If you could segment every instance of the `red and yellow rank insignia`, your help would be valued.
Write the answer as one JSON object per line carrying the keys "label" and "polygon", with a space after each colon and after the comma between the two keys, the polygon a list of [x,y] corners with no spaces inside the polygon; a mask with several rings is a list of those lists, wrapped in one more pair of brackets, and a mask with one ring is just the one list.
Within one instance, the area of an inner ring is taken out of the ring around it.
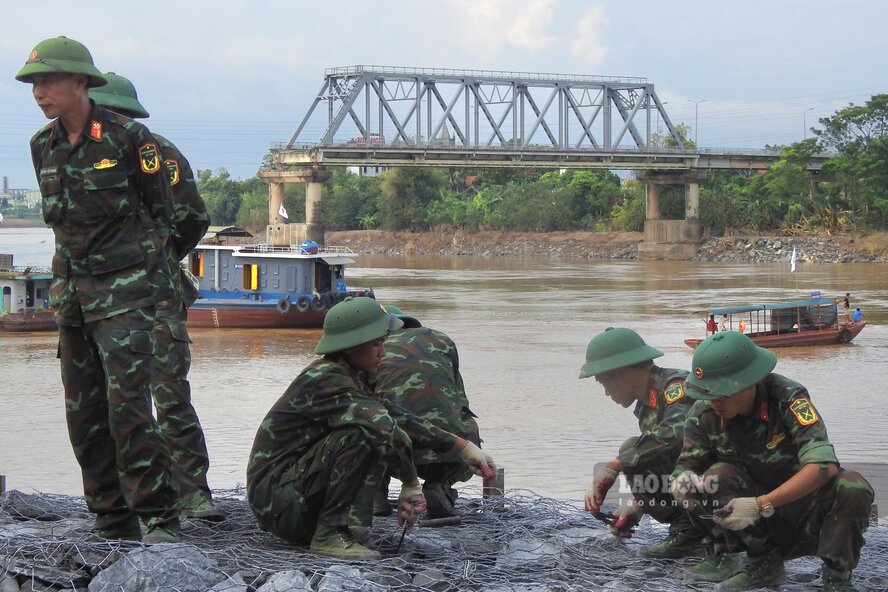
{"label": "red and yellow rank insignia", "polygon": [[90,127],[90,137],[97,140],[102,140],[102,123],[96,120],[92,120]]}
{"label": "red and yellow rank insignia", "polygon": [[672,404],[679,400],[683,398],[685,394],[683,388],[682,384],[677,382],[668,385],[665,390],[664,393],[665,400],[667,404]]}
{"label": "red and yellow rank insignia", "polygon": [[153,174],[160,170],[160,157],[159,157],[157,145],[153,143],[145,143],[139,149],[139,154],[141,170],[145,173],[149,174]]}
{"label": "red and yellow rank insignia", "polygon": [[652,408],[657,408],[657,391],[651,387],[648,394],[648,406]]}
{"label": "red and yellow rank insignia", "polygon": [[819,421],[819,417],[807,398],[802,397],[794,400],[790,405],[790,410],[796,418],[797,422],[802,426],[806,426],[811,425]]}
{"label": "red and yellow rank insignia", "polygon": [[105,169],[112,168],[118,164],[118,160],[110,159],[105,158],[100,161],[93,164],[93,168],[96,170],[101,170]]}
{"label": "red and yellow rank insignia", "polygon": [[179,168],[177,160],[173,159],[164,160],[164,164],[168,173],[170,180],[170,184],[173,186],[177,184],[180,179]]}

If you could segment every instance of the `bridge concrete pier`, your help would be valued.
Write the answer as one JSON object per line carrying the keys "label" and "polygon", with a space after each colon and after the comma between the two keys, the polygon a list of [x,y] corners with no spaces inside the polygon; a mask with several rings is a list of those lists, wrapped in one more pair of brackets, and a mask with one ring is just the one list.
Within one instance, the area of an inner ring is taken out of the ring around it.
{"label": "bridge concrete pier", "polygon": [[[687,172],[659,172],[646,174],[642,179],[645,183],[646,191],[646,218],[644,228],[644,241],[638,245],[638,260],[668,259],[673,260],[691,260],[696,254],[696,250],[702,236],[699,214],[700,205],[699,194],[699,175]],[[662,220],[659,206],[659,199],[662,186],[684,184],[685,192],[685,220]]]}
{"label": "bridge concrete pier", "polygon": [[[266,228],[266,244],[281,246],[299,244],[306,240],[312,240],[320,244],[324,243],[324,229],[320,221],[320,204],[322,192],[322,184],[330,178],[329,170],[316,166],[297,170],[276,170],[260,171],[259,176],[268,186],[269,195],[268,224]],[[305,193],[305,223],[291,223],[279,213],[284,200],[284,183],[301,182],[306,184]]]}

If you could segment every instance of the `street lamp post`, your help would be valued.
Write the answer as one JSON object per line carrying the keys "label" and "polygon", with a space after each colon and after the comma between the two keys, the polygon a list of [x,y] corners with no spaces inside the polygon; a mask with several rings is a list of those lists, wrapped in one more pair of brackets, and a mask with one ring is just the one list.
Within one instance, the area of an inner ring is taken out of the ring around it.
{"label": "street lamp post", "polygon": [[814,106],[803,111],[803,139],[806,139],[807,135],[807,133],[806,116],[807,112],[814,110]]}
{"label": "street lamp post", "polygon": [[707,101],[706,99],[698,100],[686,99],[690,102],[694,103],[695,105],[695,147],[699,147],[698,144],[698,108],[699,104]]}

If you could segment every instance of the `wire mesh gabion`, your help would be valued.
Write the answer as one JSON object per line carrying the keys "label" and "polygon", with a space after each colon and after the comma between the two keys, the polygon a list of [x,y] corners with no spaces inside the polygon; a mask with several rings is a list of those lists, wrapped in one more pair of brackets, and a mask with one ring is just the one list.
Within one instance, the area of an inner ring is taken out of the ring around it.
{"label": "wire mesh gabion", "polygon": [[[300,571],[309,590],[430,590],[438,592],[457,590],[509,591],[524,592],[586,590],[679,591],[712,589],[714,584],[687,580],[686,570],[701,559],[697,557],[665,560],[641,557],[637,550],[666,536],[666,526],[644,518],[632,539],[622,541],[611,536],[606,526],[582,510],[579,502],[545,498],[527,490],[507,490],[505,497],[482,497],[480,488],[468,487],[460,491],[460,523],[433,528],[420,525],[404,539],[394,517],[374,517],[368,544],[383,553],[381,561],[349,562],[320,557],[260,530],[247,504],[243,488],[213,492],[217,505],[228,513],[225,521],[216,523],[183,519],[183,545],[155,545],[166,553],[202,555],[217,573],[219,582],[201,589],[183,577],[181,585],[165,583],[154,590],[197,590],[204,589],[240,591],[298,589],[274,586],[272,575]],[[96,575],[144,546],[137,543],[98,539],[90,535],[93,518],[81,497],[42,493],[26,494],[13,490],[0,496],[0,590],[6,591],[3,578],[25,590],[130,590],[126,585],[104,586]],[[873,521],[853,580],[859,589],[888,590],[888,521]],[[820,588],[820,560],[815,556],[786,561],[787,582],[782,589],[800,591]]]}

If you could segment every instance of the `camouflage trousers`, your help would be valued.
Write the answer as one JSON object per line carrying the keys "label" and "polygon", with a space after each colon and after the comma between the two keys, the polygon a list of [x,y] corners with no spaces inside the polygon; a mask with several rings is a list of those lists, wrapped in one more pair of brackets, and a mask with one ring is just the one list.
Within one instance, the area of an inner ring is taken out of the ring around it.
{"label": "camouflage trousers", "polygon": [[[371,526],[373,497],[386,468],[385,452],[360,427],[348,427],[332,431],[314,445],[281,474],[279,479],[254,484],[255,497],[259,499],[271,499],[270,507],[260,515],[254,511],[262,528],[294,544],[305,545],[309,543],[318,525],[337,526]],[[255,491],[262,488],[272,491]]]}
{"label": "camouflage trousers", "polygon": [[[634,499],[639,502],[646,513],[659,522],[670,524],[670,531],[691,530],[699,530],[691,521],[683,507],[674,500],[669,490],[668,479],[674,468],[674,460],[667,458],[660,458],[655,464],[647,464],[643,467],[624,467],[623,471]],[[633,436],[625,441],[618,451],[622,453],[636,445],[639,436]]]}
{"label": "camouflage trousers", "polygon": [[61,325],[59,329],[59,355],[65,395],[66,419],[74,454],[81,468],[86,503],[91,512],[97,514],[97,525],[105,529],[128,519],[134,513],[143,519],[149,527],[176,517],[179,511],[176,505],[177,496],[171,484],[168,456],[150,409],[150,378],[155,342],[153,334],[154,308],[150,307],[129,312],[78,327]]}
{"label": "camouflage trousers", "polygon": [[[838,571],[849,571],[856,567],[864,541],[863,534],[867,529],[874,492],[869,483],[857,472],[841,470],[838,475],[818,490],[789,504],[776,509],[774,516],[760,519],[751,526],[739,531],[725,530],[708,520],[694,519],[710,531],[716,546],[724,545],[727,550],[734,551],[746,550],[750,556],[757,557],[779,548],[785,559],[810,555],[818,555],[828,567]],[[723,506],[736,497],[757,497],[771,491],[755,481],[742,469],[728,463],[716,463],[704,473],[704,477],[717,476],[717,492],[702,496],[703,506],[713,508],[716,503]]]}
{"label": "camouflage trousers", "polygon": [[191,391],[187,377],[191,364],[190,341],[185,324],[184,309],[183,314],[170,317],[159,315],[155,327],[156,352],[151,387],[159,427],[169,453],[174,486],[185,504],[202,498],[211,499],[211,493],[207,481],[209,461],[204,434],[196,412],[191,402]]}

